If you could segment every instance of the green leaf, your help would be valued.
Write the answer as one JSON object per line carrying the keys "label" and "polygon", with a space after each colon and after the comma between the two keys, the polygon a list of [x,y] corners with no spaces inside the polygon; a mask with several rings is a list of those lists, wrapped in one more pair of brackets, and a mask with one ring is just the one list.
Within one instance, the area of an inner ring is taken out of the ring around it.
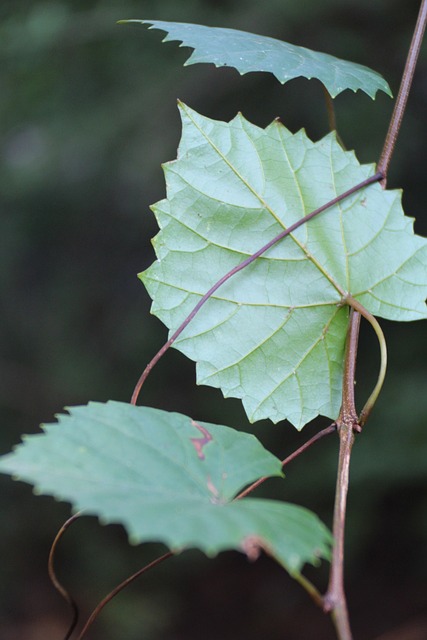
{"label": "green leaf", "polygon": [[168,33],[163,41],[181,41],[182,45],[194,49],[186,65],[198,63],[213,63],[216,67],[225,66],[234,67],[242,74],[255,71],[270,72],[283,84],[296,77],[315,78],[322,82],[333,98],[346,89],[362,90],[374,99],[378,89],[392,96],[388,83],[376,72],[364,66],[343,60],[327,54],[313,51],[303,47],[297,46],[271,38],[232,29],[211,27],[201,25],[151,20],[124,20],[119,23],[134,23],[149,24],[151,29],[159,29]]}
{"label": "green leaf", "polygon": [[313,513],[294,505],[259,499],[232,500],[239,490],[261,476],[282,476],[280,460],[264,449],[254,436],[217,425],[196,422],[181,414],[116,402],[109,402],[68,409],[69,415],[58,415],[58,423],[44,426],[45,433],[27,437],[15,452],[0,458],[0,471],[34,484],[37,492],[71,502],[75,508],[99,516],[104,523],[122,523],[129,533],[131,542],[160,541],[176,552],[195,546],[211,556],[225,549],[241,550],[251,557],[262,548],[274,557],[291,573],[297,574],[305,562],[315,563],[329,554],[330,534]]}
{"label": "green leaf", "polygon": [[[403,215],[400,191],[385,191],[376,183],[311,220],[220,287],[173,345],[197,363],[197,382],[221,388],[225,396],[241,397],[250,421],[268,418],[276,422],[286,418],[299,428],[320,413],[335,420],[340,409],[343,356],[348,310],[341,305],[348,291],[373,314],[396,321],[426,318],[427,270],[427,240],[413,234],[413,220]],[[140,276],[153,300],[152,310],[173,332],[214,283],[291,224],[374,173],[374,165],[360,165],[353,152],[344,152],[332,133],[315,144],[301,131],[293,135],[277,120],[264,130],[247,122],[240,114],[228,124],[207,119],[181,104],[183,131],[177,160],[164,165],[168,197],[153,207],[161,231],[153,241],[158,260]]]}

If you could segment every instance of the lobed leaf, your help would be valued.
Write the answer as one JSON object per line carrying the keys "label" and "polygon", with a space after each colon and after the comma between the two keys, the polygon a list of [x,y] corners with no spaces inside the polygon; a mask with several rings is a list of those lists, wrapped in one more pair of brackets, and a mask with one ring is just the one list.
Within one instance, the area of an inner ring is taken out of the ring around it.
{"label": "lobed leaf", "polygon": [[[241,397],[250,421],[268,418],[276,422],[287,418],[299,429],[319,414],[335,419],[340,408],[343,358],[348,312],[343,303],[348,292],[373,314],[396,321],[426,318],[427,272],[427,240],[413,234],[413,220],[403,214],[400,191],[385,191],[375,183],[311,220],[220,287],[173,345],[197,362],[197,382],[221,388],[225,396]],[[315,144],[301,131],[293,135],[277,120],[264,130],[251,124],[240,114],[228,124],[206,118],[180,104],[183,129],[177,160],[164,165],[168,197],[152,207],[161,230],[154,240],[157,261],[140,276],[153,300],[152,311],[174,332],[205,293],[220,278],[295,221],[374,174],[374,165],[360,165],[353,152],[344,152],[332,133]]]}
{"label": "lobed leaf", "polygon": [[241,75],[256,71],[272,73],[282,84],[296,77],[315,78],[322,82],[333,98],[346,89],[350,89],[355,92],[360,89],[374,99],[378,89],[392,96],[389,85],[380,74],[362,65],[346,61],[324,53],[314,51],[269,37],[232,29],[205,26],[194,24],[148,20],[123,20],[119,23],[138,23],[151,25],[149,29],[159,29],[168,33],[163,41],[181,41],[183,46],[195,49],[185,64],[212,63],[217,67],[224,66],[234,67]]}
{"label": "lobed leaf", "polygon": [[217,425],[196,422],[183,415],[116,402],[69,408],[69,415],[59,415],[57,424],[45,425],[43,434],[28,437],[14,452],[0,458],[0,472],[13,474],[15,478],[34,484],[37,492],[71,502],[75,509],[96,515],[104,522],[120,523],[125,526],[133,542],[160,541],[176,552],[193,546],[212,556],[225,549],[237,549],[254,558],[261,549],[267,551],[291,573],[297,574],[305,562],[316,563],[320,558],[329,556],[330,534],[313,513],[294,505],[259,499],[232,500],[238,491],[261,476],[281,476],[281,462],[264,448],[254,436]]}

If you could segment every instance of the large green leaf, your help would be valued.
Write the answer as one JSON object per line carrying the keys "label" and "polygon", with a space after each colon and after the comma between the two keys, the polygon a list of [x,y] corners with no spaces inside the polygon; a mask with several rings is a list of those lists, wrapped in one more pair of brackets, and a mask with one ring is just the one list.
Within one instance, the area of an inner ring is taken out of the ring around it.
{"label": "large green leaf", "polygon": [[[224,395],[241,398],[251,421],[268,418],[276,422],[286,418],[299,428],[320,413],[336,419],[341,400],[342,366],[348,311],[340,304],[348,291],[373,314],[394,320],[412,320],[426,317],[427,271],[427,240],[413,234],[413,220],[403,215],[400,191],[385,191],[377,183],[350,197],[309,222],[220,287],[173,345],[197,362],[197,382],[222,388]],[[158,259],[141,277],[153,300],[152,312],[174,331],[210,287],[226,273],[298,219],[373,174],[374,165],[360,165],[352,152],[344,152],[332,134],[313,144],[302,130],[293,135],[277,120],[264,130],[247,122],[240,114],[228,124],[205,118],[181,104],[183,131],[177,160],[164,165],[168,198],[153,206],[161,231],[153,241]]]}
{"label": "large green leaf", "polygon": [[15,452],[0,459],[0,471],[34,484],[37,492],[54,496],[72,503],[76,509],[99,516],[103,522],[121,523],[126,527],[133,542],[162,541],[175,552],[195,546],[211,556],[225,549],[236,549],[253,555],[261,548],[271,554],[291,573],[298,573],[305,562],[314,562],[329,555],[330,534],[313,513],[294,505],[259,499],[232,500],[239,490],[261,476],[281,476],[281,462],[264,448],[255,437],[223,426],[196,422],[183,415],[116,402],[69,408],[69,415],[58,415],[58,424],[44,425],[44,434],[27,437]]}
{"label": "large green leaf", "polygon": [[315,78],[321,81],[333,98],[346,89],[362,90],[374,99],[378,89],[392,96],[391,91],[388,84],[380,74],[364,66],[343,60],[327,54],[314,51],[271,38],[232,29],[203,26],[201,25],[151,20],[127,20],[120,23],[134,23],[149,24],[151,29],[158,29],[169,33],[162,41],[182,41],[181,45],[195,49],[185,64],[212,63],[218,67],[223,66],[235,67],[242,75],[254,71],[271,72],[282,84],[296,77]]}

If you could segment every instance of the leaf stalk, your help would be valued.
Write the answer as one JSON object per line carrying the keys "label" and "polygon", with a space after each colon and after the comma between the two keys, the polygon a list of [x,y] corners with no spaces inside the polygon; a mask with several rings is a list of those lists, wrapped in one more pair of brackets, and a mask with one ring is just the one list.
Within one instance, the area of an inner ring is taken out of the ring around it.
{"label": "leaf stalk", "polygon": [[330,94],[325,85],[322,82],[322,87],[324,95],[326,106],[328,120],[329,130],[335,133],[337,141],[344,150],[346,149],[343,141],[338,131],[337,124],[336,113],[333,99]]}
{"label": "leaf stalk", "polygon": [[[387,366],[387,347],[385,338],[383,332],[379,323],[375,317],[358,301],[351,296],[348,296],[347,301],[352,308],[354,310],[364,317],[372,326],[377,336],[380,348],[380,369],[377,381],[375,387],[364,406],[360,414],[358,421],[359,428],[363,427],[367,420],[372,410],[381,391],[385,378]],[[353,389],[354,387],[354,377],[353,379]]]}

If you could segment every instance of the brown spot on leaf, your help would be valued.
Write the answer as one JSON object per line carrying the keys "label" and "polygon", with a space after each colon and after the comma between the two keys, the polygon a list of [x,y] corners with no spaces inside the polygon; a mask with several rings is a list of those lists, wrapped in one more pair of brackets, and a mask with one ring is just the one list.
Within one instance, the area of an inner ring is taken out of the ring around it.
{"label": "brown spot on leaf", "polygon": [[196,450],[198,458],[204,461],[205,457],[203,451],[203,447],[211,441],[213,440],[211,435],[206,428],[201,425],[195,421],[191,419],[191,425],[197,428],[201,432],[202,436],[197,438],[191,438],[191,441]]}

